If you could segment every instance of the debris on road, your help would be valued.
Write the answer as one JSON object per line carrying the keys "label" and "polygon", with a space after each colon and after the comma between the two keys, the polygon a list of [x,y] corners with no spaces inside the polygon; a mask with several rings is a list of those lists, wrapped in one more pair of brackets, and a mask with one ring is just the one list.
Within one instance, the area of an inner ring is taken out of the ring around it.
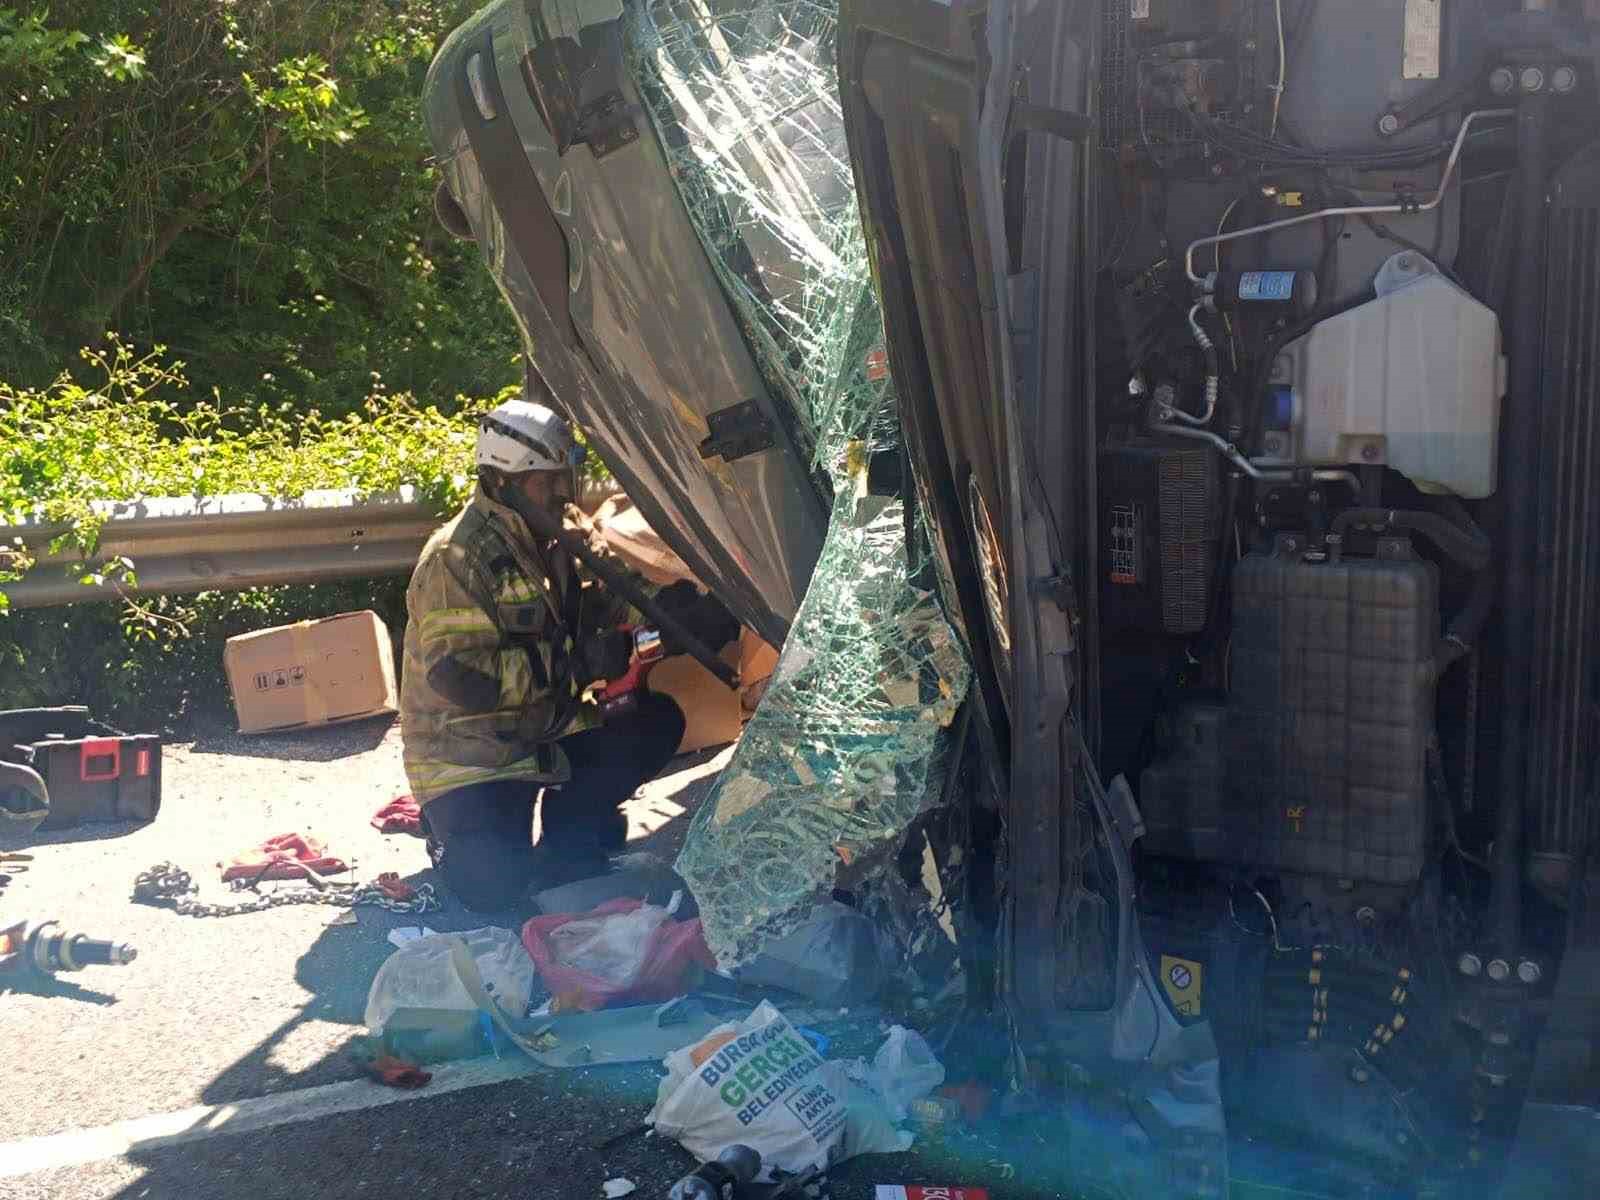
{"label": "debris on road", "polygon": [[963,1112],[960,1102],[948,1096],[937,1095],[913,1101],[909,1107],[909,1115],[920,1131],[930,1134],[939,1133],[960,1122]]}
{"label": "debris on road", "polygon": [[637,1190],[637,1185],[625,1178],[618,1177],[606,1180],[602,1186],[603,1193],[607,1200],[618,1200],[631,1194]]}
{"label": "debris on road", "polygon": [[561,1009],[593,1010],[631,1001],[665,1001],[681,995],[693,968],[714,969],[714,963],[704,941],[699,920],[676,921],[677,897],[665,908],[626,898],[611,901],[585,914],[555,914],[533,918],[523,927],[522,942],[549,991],[561,1000]]}
{"label": "debris on road", "polygon": [[435,931],[423,926],[402,926],[390,930],[387,935],[387,940],[398,949],[409,943],[430,935]]}
{"label": "debris on road", "polygon": [[380,1042],[382,1051],[409,1062],[428,1064],[468,1060],[492,1053],[499,1057],[494,1024],[488,1013],[472,1010],[421,1008],[404,1008],[393,1013],[386,1023]]}
{"label": "debris on road", "polygon": [[400,1089],[413,1090],[426,1086],[432,1080],[432,1073],[422,1069],[417,1065],[388,1053],[369,1039],[359,1039],[352,1045],[351,1055],[370,1074],[379,1082],[386,1086]]}
{"label": "debris on road", "polygon": [[628,898],[666,906],[675,892],[685,892],[677,914],[680,919],[687,920],[698,915],[698,910],[681,876],[663,861],[648,853],[632,853],[614,858],[605,873],[544,889],[534,894],[533,900],[540,914],[588,913],[613,900]]}
{"label": "debris on road", "polygon": [[598,1143],[595,1147],[597,1153],[605,1153],[616,1148],[626,1142],[636,1138],[652,1136],[654,1131],[652,1126],[647,1122],[641,1122],[619,1133],[610,1136]]}
{"label": "debris on road", "polygon": [[327,853],[322,842],[296,832],[271,836],[258,846],[243,851],[223,868],[221,877],[224,882],[251,885],[259,882],[304,879],[315,884],[324,876],[347,872],[350,868],[344,861]]}
{"label": "debris on road", "polygon": [[909,1115],[911,1105],[929,1095],[945,1082],[945,1070],[924,1038],[919,1034],[901,1025],[893,1025],[870,1066],[858,1059],[851,1076],[880,1097],[893,1120],[902,1121]]}
{"label": "debris on road", "polygon": [[704,1040],[668,1055],[651,1120],[659,1134],[677,1139],[688,1151],[708,1161],[729,1144],[747,1144],[760,1153],[769,1170],[800,1172],[861,1154],[902,1152],[910,1148],[913,1136],[896,1130],[880,1097],[851,1080],[846,1063],[825,1061],[770,1001],[763,1001],[746,1020],[722,1026]]}
{"label": "debris on road", "polygon": [[734,973],[744,986],[779,987],[828,1006],[871,1001],[883,986],[885,974],[879,951],[879,936],[872,922],[857,910],[834,899],[819,905],[805,922],[788,935],[768,942],[761,952]]}
{"label": "debris on road", "polygon": [[384,872],[379,875],[371,888],[379,898],[373,902],[394,912],[411,912],[420,913],[438,910],[441,906],[435,896],[432,884],[411,885],[400,879],[396,872]]}
{"label": "debris on road", "polygon": [[521,1015],[525,1010],[535,982],[534,966],[513,931],[491,926],[465,932],[431,934],[403,944],[380,967],[369,990],[364,1020],[372,1037],[381,1038],[391,1022],[404,1011],[472,1014],[473,1026],[484,1007],[474,996],[471,983],[463,980],[455,949],[461,947],[469,964],[476,967],[477,981],[489,1002],[508,1014]]}
{"label": "debris on road", "polygon": [[987,1189],[975,1187],[933,1187],[913,1185],[894,1185],[878,1184],[875,1189],[875,1200],[989,1200]]}
{"label": "debris on road", "polygon": [[401,795],[383,806],[372,818],[371,824],[383,834],[405,834],[422,837],[421,806],[412,795]]}
{"label": "debris on road", "polygon": [[198,917],[230,916],[301,904],[323,904],[342,907],[375,906],[394,913],[419,914],[440,910],[441,905],[431,883],[413,887],[400,881],[390,873],[367,885],[335,884],[322,889],[280,890],[233,902],[205,902],[197,898],[198,889],[191,875],[171,862],[161,862],[135,876],[132,897],[135,902],[171,909],[180,915]]}
{"label": "debris on road", "polygon": [[982,1121],[991,1107],[995,1096],[995,1091],[991,1085],[973,1080],[969,1080],[958,1084],[948,1085],[939,1089],[937,1093],[938,1098],[955,1102],[959,1107],[961,1117],[971,1124]]}
{"label": "debris on road", "polygon": [[734,1144],[724,1148],[711,1160],[703,1163],[692,1172],[676,1182],[669,1193],[668,1200],[720,1200],[735,1193],[739,1187],[753,1182],[760,1173],[763,1165],[760,1153],[748,1145]]}
{"label": "debris on road", "polygon": [[308,728],[399,711],[392,639],[383,621],[370,609],[239,634],[226,641],[222,658],[242,735]]}
{"label": "debris on road", "polygon": [[641,1063],[658,1063],[672,1052],[699,1042],[722,1024],[726,1017],[711,1014],[700,996],[684,996],[660,1005],[632,1006],[544,1015],[521,1021],[508,1018],[499,1022],[501,1030],[544,1067],[563,1069]]}

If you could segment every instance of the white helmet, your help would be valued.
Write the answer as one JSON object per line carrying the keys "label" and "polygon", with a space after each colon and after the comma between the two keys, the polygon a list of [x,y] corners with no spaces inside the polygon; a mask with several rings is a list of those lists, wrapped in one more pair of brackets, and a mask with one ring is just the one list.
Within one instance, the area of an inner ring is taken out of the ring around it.
{"label": "white helmet", "polygon": [[547,406],[521,399],[512,399],[501,404],[481,419],[476,445],[476,463],[479,468],[491,467],[508,475],[538,470],[575,470],[584,460],[585,448],[577,442],[567,421]]}

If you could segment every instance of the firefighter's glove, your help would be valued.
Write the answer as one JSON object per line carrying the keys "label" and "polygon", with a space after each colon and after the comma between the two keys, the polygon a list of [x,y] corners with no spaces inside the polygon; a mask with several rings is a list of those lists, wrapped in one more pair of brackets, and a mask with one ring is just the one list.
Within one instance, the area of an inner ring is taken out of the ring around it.
{"label": "firefighter's glove", "polygon": [[587,636],[578,643],[575,654],[575,675],[586,686],[596,682],[620,679],[627,674],[631,663],[633,648],[633,635],[625,630],[610,630]]}

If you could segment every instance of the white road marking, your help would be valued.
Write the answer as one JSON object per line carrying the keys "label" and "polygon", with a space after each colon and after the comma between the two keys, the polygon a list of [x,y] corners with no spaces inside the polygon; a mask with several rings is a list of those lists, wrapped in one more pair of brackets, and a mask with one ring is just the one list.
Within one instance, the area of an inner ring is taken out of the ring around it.
{"label": "white road marking", "polygon": [[230,1104],[196,1106],[174,1112],[140,1117],[97,1128],[78,1130],[0,1144],[0,1178],[14,1177],[51,1169],[69,1167],[229,1134],[253,1131],[509,1081],[541,1069],[519,1053],[503,1059],[483,1059],[434,1065],[432,1082],[419,1090],[392,1089],[364,1079],[259,1097]]}

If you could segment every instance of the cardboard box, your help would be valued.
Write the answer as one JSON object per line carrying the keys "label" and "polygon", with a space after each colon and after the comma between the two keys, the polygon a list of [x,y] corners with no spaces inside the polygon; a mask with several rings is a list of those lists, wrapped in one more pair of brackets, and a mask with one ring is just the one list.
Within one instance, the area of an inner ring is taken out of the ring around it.
{"label": "cardboard box", "polygon": [[742,702],[746,719],[754,713],[765,693],[767,684],[776,667],[779,655],[777,650],[750,629],[746,628],[741,631],[739,668]]}
{"label": "cardboard box", "polygon": [[239,635],[227,641],[223,660],[242,734],[316,726],[398,711],[398,699],[391,638],[385,625],[375,612],[366,610]]}
{"label": "cardboard box", "polygon": [[[724,745],[737,740],[742,729],[743,715],[740,692],[730,689],[695,660],[686,654],[666,658],[652,668],[649,677],[649,691],[671,696],[683,711],[686,721],[685,732],[678,753],[688,753],[714,746]],[[720,657],[732,667],[738,664],[739,644],[734,642],[724,649]]]}

